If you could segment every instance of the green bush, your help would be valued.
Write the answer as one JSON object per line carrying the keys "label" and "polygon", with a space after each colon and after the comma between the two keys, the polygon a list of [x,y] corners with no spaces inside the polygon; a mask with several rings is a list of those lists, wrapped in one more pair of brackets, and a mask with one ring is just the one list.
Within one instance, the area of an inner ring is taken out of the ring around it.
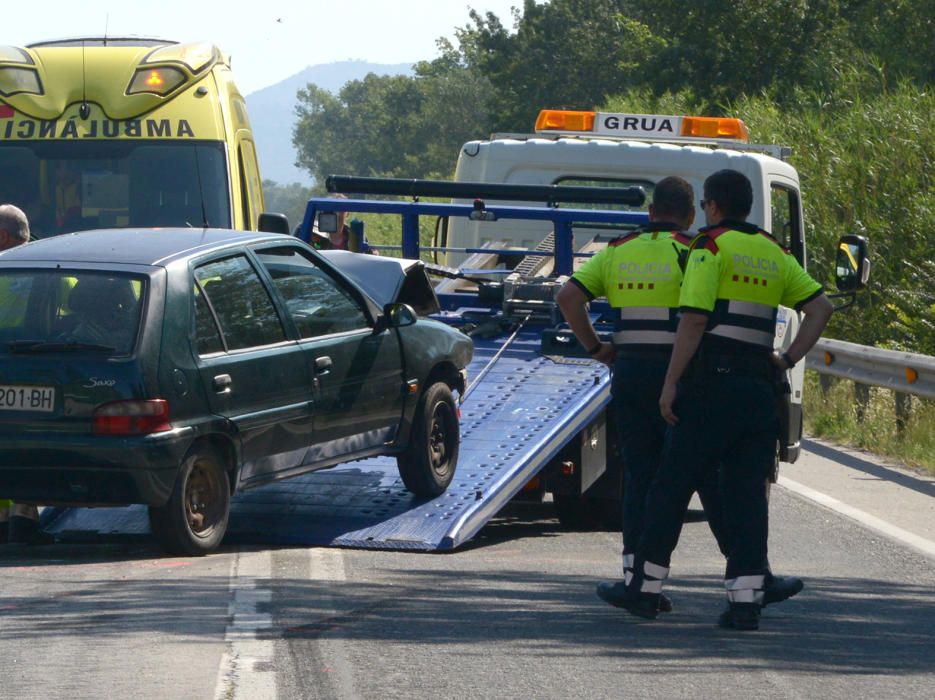
{"label": "green bush", "polygon": [[890,390],[877,387],[870,388],[868,402],[862,412],[862,420],[859,415],[861,402],[855,397],[855,386],[853,382],[833,379],[827,392],[822,392],[818,373],[808,371],[806,377],[803,406],[805,418],[805,431],[808,435],[867,449],[874,453],[895,458],[910,466],[923,469],[935,475],[935,402],[913,397],[908,420],[901,431],[897,429],[894,393]]}
{"label": "green bush", "polygon": [[[791,145],[793,152],[790,162],[798,170],[801,181],[811,272],[820,279],[831,270],[836,238],[843,233],[858,233],[870,239],[871,285],[854,310],[834,316],[826,335],[844,340],[928,354],[935,352],[935,263],[932,259],[930,240],[935,224],[935,96],[907,84],[889,92],[880,90],[874,98],[860,99],[858,91],[827,96],[817,93],[797,92],[797,109],[781,111],[766,97],[738,101],[731,111],[746,120],[753,141]],[[828,289],[832,280],[823,279]]]}

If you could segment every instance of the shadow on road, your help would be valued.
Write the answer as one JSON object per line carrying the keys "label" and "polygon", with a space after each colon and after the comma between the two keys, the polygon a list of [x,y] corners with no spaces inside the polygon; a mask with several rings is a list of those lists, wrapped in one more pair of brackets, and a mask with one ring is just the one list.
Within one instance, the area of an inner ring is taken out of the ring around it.
{"label": "shadow on road", "polygon": [[828,459],[881,480],[898,484],[902,487],[924,495],[935,497],[935,477],[921,473],[914,475],[905,471],[897,471],[861,458],[853,454],[837,449],[832,446],[804,439],[802,443],[803,448],[809,452],[823,458]]}
{"label": "shadow on road", "polygon": [[[367,582],[329,582],[291,578],[270,580],[278,619],[307,621],[265,631],[261,635],[278,639],[328,637],[339,640],[434,645],[482,644],[486,641],[516,645],[517,653],[536,654],[535,647],[567,650],[568,655],[594,654],[641,659],[647,674],[658,672],[659,664],[666,664],[668,673],[680,673],[679,661],[689,658],[696,664],[707,658],[729,668],[866,674],[931,673],[935,641],[935,615],[929,587],[863,579],[829,579],[810,581],[805,592],[792,601],[765,610],[759,633],[738,634],[717,629],[713,622],[721,606],[720,581],[714,576],[681,579],[669,589],[678,610],[653,622],[639,621],[620,610],[609,608],[594,597],[594,579],[554,572],[409,569],[414,557],[407,555],[390,586]],[[0,597],[0,642],[39,640],[48,635],[71,637],[77,645],[140,632],[154,635],[177,633],[182,619],[188,636],[214,642],[219,622],[217,599],[230,585],[226,576],[187,580],[154,571],[154,576],[129,579],[104,577],[82,581],[78,590],[37,597]],[[322,608],[323,599],[340,610]]]}

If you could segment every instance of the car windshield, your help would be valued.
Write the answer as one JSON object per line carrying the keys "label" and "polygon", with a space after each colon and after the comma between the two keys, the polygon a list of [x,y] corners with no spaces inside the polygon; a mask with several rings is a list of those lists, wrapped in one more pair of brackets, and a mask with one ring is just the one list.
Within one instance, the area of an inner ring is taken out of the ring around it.
{"label": "car windshield", "polygon": [[169,143],[146,141],[101,141],[71,142],[38,140],[32,142],[0,143],[0,158],[5,166],[0,171],[0,192],[5,202],[19,206],[28,216],[33,239],[81,230],[104,228],[179,226],[230,228],[231,223],[225,159],[221,144],[213,142]]}
{"label": "car windshield", "polygon": [[95,271],[37,270],[8,269],[0,269],[0,353],[29,353],[88,352],[119,355],[132,354],[137,339],[145,288],[145,278],[123,274]]}

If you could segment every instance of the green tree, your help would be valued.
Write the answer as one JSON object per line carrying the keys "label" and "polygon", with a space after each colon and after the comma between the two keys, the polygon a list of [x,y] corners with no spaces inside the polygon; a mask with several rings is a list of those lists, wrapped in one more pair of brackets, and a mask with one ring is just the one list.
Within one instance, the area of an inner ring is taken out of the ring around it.
{"label": "green tree", "polygon": [[282,185],[270,180],[263,180],[263,187],[266,211],[285,214],[293,228],[303,220],[308,199],[315,194],[315,189],[302,186],[299,182],[286,185]]}
{"label": "green tree", "polygon": [[643,24],[625,14],[625,0],[560,0],[539,4],[532,0],[525,0],[522,10],[514,13],[514,32],[510,31],[495,14],[470,11],[471,24],[458,31],[459,51],[465,64],[477,70],[489,80],[493,89],[490,102],[492,125],[495,130],[531,132],[540,108],[590,109],[604,101],[608,96],[643,83],[644,58],[661,48],[661,42]]}
{"label": "green tree", "polygon": [[867,99],[860,97],[868,82],[867,76],[854,75],[850,90],[845,82],[835,101],[829,102],[814,90],[800,90],[794,96],[794,107],[783,110],[766,97],[746,98],[731,106],[731,111],[743,117],[750,128],[752,140],[793,145],[790,161],[799,172],[802,187],[810,272],[832,288],[830,275],[837,236],[846,233],[857,233],[869,237],[872,264],[871,287],[860,296],[858,313],[834,314],[828,336],[859,343],[905,349],[928,354],[935,352],[935,262],[931,253],[931,232],[935,227],[935,96],[906,83],[888,91],[871,88]]}
{"label": "green tree", "polygon": [[368,75],[362,80],[348,82],[336,97],[312,84],[298,93],[297,118],[293,140],[298,152],[298,164],[307,169],[321,183],[330,174],[419,178],[433,176],[451,176],[459,148],[465,141],[486,135],[488,131],[486,103],[490,90],[487,81],[461,63],[451,49],[442,44],[443,56],[435,61],[417,64],[414,77]]}

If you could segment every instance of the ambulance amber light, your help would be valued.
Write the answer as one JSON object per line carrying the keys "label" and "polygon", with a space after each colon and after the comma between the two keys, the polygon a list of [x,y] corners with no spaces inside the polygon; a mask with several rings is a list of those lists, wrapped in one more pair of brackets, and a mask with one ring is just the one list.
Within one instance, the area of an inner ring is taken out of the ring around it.
{"label": "ambulance amber light", "polygon": [[697,117],[686,116],[682,118],[681,136],[737,140],[747,142],[749,138],[748,130],[742,120],[733,118]]}
{"label": "ambulance amber light", "polygon": [[38,74],[35,69],[9,66],[0,66],[0,95],[9,96],[20,94],[31,94],[42,95],[43,91]]}
{"label": "ambulance amber light", "polygon": [[535,131],[574,131],[591,132],[594,126],[595,112],[552,110],[545,109],[540,111],[535,126]]}
{"label": "ambulance amber light", "polygon": [[151,93],[159,95],[165,95],[171,92],[184,83],[186,79],[184,74],[175,68],[167,67],[161,67],[157,69],[149,68],[142,68],[137,70],[127,90],[128,95],[144,93]]}
{"label": "ambulance amber light", "polygon": [[196,76],[208,69],[219,60],[219,52],[214,46],[199,42],[186,44],[173,44],[161,47],[155,50],[144,59],[143,64],[166,63],[178,62],[184,65]]}

